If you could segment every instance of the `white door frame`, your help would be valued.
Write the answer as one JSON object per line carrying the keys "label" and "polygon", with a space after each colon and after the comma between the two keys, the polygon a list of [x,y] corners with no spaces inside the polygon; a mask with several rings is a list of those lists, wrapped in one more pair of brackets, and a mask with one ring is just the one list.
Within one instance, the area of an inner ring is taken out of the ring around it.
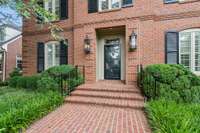
{"label": "white door frame", "polygon": [[104,47],[106,40],[120,39],[120,44],[121,60],[121,67],[120,65],[121,71],[121,78],[119,79],[124,80],[125,80],[125,43],[124,36],[119,34],[120,35],[113,35],[99,36],[97,41],[96,58],[96,78],[97,82],[99,80],[104,80]]}

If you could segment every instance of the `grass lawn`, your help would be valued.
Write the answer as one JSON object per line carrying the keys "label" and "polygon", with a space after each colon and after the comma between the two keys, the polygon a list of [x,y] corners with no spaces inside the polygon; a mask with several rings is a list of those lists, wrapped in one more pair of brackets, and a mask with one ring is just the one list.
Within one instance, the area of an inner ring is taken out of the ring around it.
{"label": "grass lawn", "polygon": [[52,91],[40,92],[29,90],[12,88],[8,87],[1,87],[0,90],[0,132],[18,132],[20,128],[21,129],[24,129],[28,127],[32,122],[40,118],[57,107],[58,106],[63,103],[63,98],[60,94],[59,92]]}
{"label": "grass lawn", "polygon": [[153,130],[153,132],[158,133],[200,133],[200,104],[194,104],[178,103],[174,101],[164,100],[155,100],[153,101],[148,102],[146,107],[149,119],[149,121]]}

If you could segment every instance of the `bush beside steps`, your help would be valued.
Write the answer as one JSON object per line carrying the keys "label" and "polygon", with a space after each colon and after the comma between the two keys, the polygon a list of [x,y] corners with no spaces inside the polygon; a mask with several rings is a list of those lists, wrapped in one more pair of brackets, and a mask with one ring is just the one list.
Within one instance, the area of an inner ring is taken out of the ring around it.
{"label": "bush beside steps", "polygon": [[200,78],[182,65],[155,64],[157,65],[152,65],[148,66],[144,69],[143,76],[141,83],[144,94],[148,99],[146,106],[146,111],[148,115],[149,122],[151,126],[153,132],[158,133],[200,133],[200,117],[199,112],[200,114]]}

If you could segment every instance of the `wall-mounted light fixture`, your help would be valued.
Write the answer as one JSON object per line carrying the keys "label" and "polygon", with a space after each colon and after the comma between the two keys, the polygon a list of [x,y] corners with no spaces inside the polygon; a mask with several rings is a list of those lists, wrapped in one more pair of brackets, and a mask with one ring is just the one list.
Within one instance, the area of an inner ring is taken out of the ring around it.
{"label": "wall-mounted light fixture", "polygon": [[137,47],[137,34],[133,31],[129,38],[129,51],[134,51]]}
{"label": "wall-mounted light fixture", "polygon": [[86,54],[89,54],[91,51],[91,38],[90,40],[87,34],[84,40],[84,50]]}

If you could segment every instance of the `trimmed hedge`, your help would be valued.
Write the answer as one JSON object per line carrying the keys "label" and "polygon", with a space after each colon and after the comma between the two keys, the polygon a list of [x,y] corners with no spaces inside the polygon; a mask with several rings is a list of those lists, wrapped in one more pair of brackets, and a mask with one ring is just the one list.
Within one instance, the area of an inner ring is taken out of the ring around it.
{"label": "trimmed hedge", "polygon": [[37,89],[37,82],[40,78],[40,77],[39,75],[35,75],[33,76],[18,76],[12,77],[9,81],[9,86],[12,87],[17,88],[32,89]]}
{"label": "trimmed hedge", "polygon": [[77,76],[76,73],[77,72],[72,70],[75,70],[75,67],[71,65],[60,65],[62,66],[58,66],[52,67],[46,70],[40,74],[31,76],[16,76],[12,77],[9,81],[9,86],[12,87],[16,88],[33,89],[37,89],[42,91],[45,90],[57,90],[59,89],[60,81],[60,74],[66,75],[70,72],[73,71],[70,76],[70,80],[67,80],[66,85],[71,88],[73,88],[83,83],[84,80],[82,75],[81,75],[79,71]]}
{"label": "trimmed hedge", "polygon": [[[71,65],[60,65],[62,66],[58,66],[52,67],[43,72],[42,72],[41,76],[43,77],[43,80],[47,80],[48,79],[46,86],[49,86],[48,82],[53,80],[58,84],[60,83],[60,77],[56,75],[58,75],[63,74],[61,75],[66,75],[70,72],[71,75],[69,76],[71,77],[70,80],[69,80],[65,83],[67,87],[73,88],[83,83],[84,81],[84,79],[80,72],[78,70],[78,75],[76,75],[76,71],[72,71],[75,70],[75,67]],[[69,77],[67,76],[65,77],[63,78],[65,78]]]}
{"label": "trimmed hedge", "polygon": [[200,103],[200,78],[184,67],[185,66],[179,65],[159,64],[155,64],[157,65],[153,65],[147,66],[144,70],[143,77],[142,81],[143,91],[146,97],[150,99],[156,99],[161,97],[164,98],[178,101],[189,102],[196,102]]}

